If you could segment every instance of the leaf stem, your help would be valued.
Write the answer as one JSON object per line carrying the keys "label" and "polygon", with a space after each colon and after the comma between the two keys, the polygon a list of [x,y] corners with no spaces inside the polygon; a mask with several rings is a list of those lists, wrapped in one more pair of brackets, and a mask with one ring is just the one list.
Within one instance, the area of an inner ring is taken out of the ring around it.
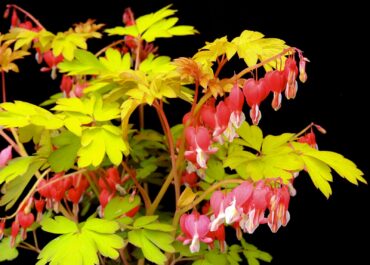
{"label": "leaf stem", "polygon": [[34,184],[30,190],[24,198],[19,205],[17,209],[12,215],[8,216],[6,216],[0,219],[10,219],[16,216],[16,214],[20,211],[22,207],[31,196],[36,190],[36,189],[38,185],[45,176],[50,172],[50,168],[46,170],[42,173],[42,175],[37,180]]}
{"label": "leaf stem", "polygon": [[163,102],[158,103],[158,101],[155,101],[153,105],[154,106],[156,110],[158,115],[162,121],[161,123],[162,123],[163,130],[166,136],[171,159],[171,164],[172,168],[174,168],[173,174],[175,190],[175,194],[176,202],[177,202],[180,196],[180,179],[177,173],[175,148],[173,136],[171,132],[170,126],[165,113],[163,109]]}
{"label": "leaf stem", "polygon": [[239,79],[245,75],[246,74],[266,64],[279,58],[289,52],[290,52],[294,53],[296,50],[296,48],[292,47],[290,47],[283,50],[283,51],[265,60],[261,61],[261,62],[250,67],[246,68],[240,72],[232,78],[233,80],[238,79]]}
{"label": "leaf stem", "polygon": [[135,175],[125,161],[121,161],[123,162],[121,163],[124,169],[129,175],[133,181],[140,193],[143,198],[146,210],[150,209],[151,205],[151,202],[149,197],[146,191],[145,190],[138,181]]}
{"label": "leaf stem", "polygon": [[32,232],[35,245],[36,248],[39,249],[37,237],[36,230],[33,230]]}
{"label": "leaf stem", "polygon": [[2,130],[4,129],[0,129],[0,136],[2,136],[13,148],[20,156],[21,154],[21,153],[17,144]]}
{"label": "leaf stem", "polygon": [[103,53],[108,49],[112,47],[118,46],[117,45],[125,42],[125,40],[124,39],[120,39],[120,40],[115,41],[99,50],[96,54],[95,52],[95,56],[97,57],[101,55]]}
{"label": "leaf stem", "polygon": [[5,73],[2,69],[1,73],[2,83],[2,102],[6,102],[6,86],[5,77]]}

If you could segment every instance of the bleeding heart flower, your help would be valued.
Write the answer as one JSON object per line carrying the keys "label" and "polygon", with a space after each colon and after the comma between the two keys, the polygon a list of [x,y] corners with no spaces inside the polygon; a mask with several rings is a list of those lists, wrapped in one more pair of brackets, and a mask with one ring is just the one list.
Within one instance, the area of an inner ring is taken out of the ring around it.
{"label": "bleeding heart flower", "polygon": [[64,58],[62,54],[58,55],[59,56],[54,56],[53,52],[50,50],[48,51],[46,51],[43,55],[44,60],[48,67],[42,67],[41,70],[42,72],[46,72],[51,71],[51,77],[52,79],[56,79],[56,74],[57,66]]}
{"label": "bleeding heart flower", "polygon": [[5,228],[5,219],[0,219],[0,241],[3,237]]}
{"label": "bleeding heart flower", "polygon": [[184,245],[190,244],[190,249],[191,253],[199,252],[200,246],[200,242],[210,243],[214,240],[207,236],[209,231],[209,226],[210,222],[209,218],[205,215],[201,215],[198,213],[194,212],[191,214],[185,214],[181,216],[180,221],[180,226],[183,233],[185,237],[182,236],[178,237],[178,240],[182,241]]}
{"label": "bleeding heart flower", "polygon": [[20,228],[18,220],[16,220],[12,222],[11,229],[11,246],[12,248],[15,247],[16,238],[19,232]]}
{"label": "bleeding heart flower", "polygon": [[245,81],[243,88],[243,92],[245,96],[247,103],[251,109],[250,112],[250,116],[252,120],[253,124],[257,125],[258,124],[260,119],[261,119],[261,113],[259,109],[259,106],[263,100],[267,97],[270,91],[269,90],[266,86],[262,77],[260,80],[255,80],[251,78]]}
{"label": "bleeding heart flower", "polygon": [[206,164],[210,154],[214,153],[219,149],[211,147],[211,138],[208,131],[205,127],[201,126],[197,128],[190,126],[185,129],[186,140],[188,147],[186,152],[185,150],[185,158],[194,164],[197,163],[198,166],[202,168],[207,168]]}
{"label": "bleeding heart flower", "polygon": [[285,95],[287,99],[294,99],[296,95],[298,88],[298,84],[296,80],[296,78],[298,74],[298,68],[294,59],[295,58],[288,58],[285,63],[285,65],[284,70],[287,81],[287,83],[285,91]]}
{"label": "bleeding heart flower", "polygon": [[284,90],[286,88],[287,80],[286,76],[284,71],[281,71],[275,70],[266,73],[264,78],[265,80],[265,84],[269,90],[273,92],[273,95],[272,106],[275,111],[279,109],[281,105],[281,101],[282,97],[281,94]]}
{"label": "bleeding heart flower", "polygon": [[242,111],[244,103],[244,98],[243,93],[239,87],[237,83],[235,83],[229,95],[225,100],[226,104],[231,111],[230,121],[235,128],[239,128],[241,125],[245,120],[245,116],[243,112]]}
{"label": "bleeding heart flower", "polygon": [[27,236],[27,228],[31,226],[34,222],[35,220],[34,216],[31,212],[27,213],[23,212],[25,211],[19,211],[16,218],[18,220],[20,227],[21,225],[22,231],[22,239],[25,240]]}
{"label": "bleeding heart flower", "polygon": [[272,232],[276,233],[281,226],[286,226],[290,219],[290,215],[288,209],[290,198],[290,194],[289,189],[287,185],[283,185],[280,187],[274,188],[269,195],[269,206],[268,224]]}

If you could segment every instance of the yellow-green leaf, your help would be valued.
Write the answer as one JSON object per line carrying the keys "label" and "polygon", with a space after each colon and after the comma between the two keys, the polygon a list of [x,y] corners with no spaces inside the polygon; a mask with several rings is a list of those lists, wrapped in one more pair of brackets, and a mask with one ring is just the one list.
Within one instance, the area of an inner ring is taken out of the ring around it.
{"label": "yellow-green leaf", "polygon": [[313,157],[307,156],[302,156],[302,158],[305,164],[305,168],[309,175],[312,181],[316,188],[318,188],[325,196],[327,199],[332,194],[332,190],[330,186],[329,181],[332,181],[332,177],[330,167],[328,166],[323,162]]}
{"label": "yellow-green leaf", "polygon": [[254,125],[250,126],[247,122],[243,122],[239,129],[237,131],[240,137],[244,140],[243,145],[250,147],[257,151],[260,151],[263,139],[263,134],[261,130],[258,126]]}
{"label": "yellow-green leaf", "polygon": [[4,237],[0,242],[0,262],[13,260],[17,257],[19,253],[17,249],[15,247],[11,247],[10,241],[10,237]]}
{"label": "yellow-green leaf", "polygon": [[55,216],[55,218],[54,219],[50,217],[48,218],[44,218],[41,222],[42,230],[43,230],[50,233],[59,234],[63,234],[74,233],[78,231],[78,228],[76,223],[63,216]]}
{"label": "yellow-green leaf", "polygon": [[181,194],[179,199],[177,203],[177,206],[180,208],[182,208],[188,205],[193,202],[196,197],[196,195],[192,190],[190,187],[186,187],[184,191]]}

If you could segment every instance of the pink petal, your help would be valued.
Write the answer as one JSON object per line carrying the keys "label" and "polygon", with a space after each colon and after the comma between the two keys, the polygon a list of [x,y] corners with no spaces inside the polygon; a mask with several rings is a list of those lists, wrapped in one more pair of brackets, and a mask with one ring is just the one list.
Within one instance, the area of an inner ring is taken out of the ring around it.
{"label": "pink petal", "polygon": [[196,140],[197,146],[201,148],[202,150],[206,150],[209,148],[211,141],[210,135],[208,129],[202,126],[200,126],[197,131],[196,134]]}
{"label": "pink petal", "polygon": [[210,220],[209,219],[206,215],[200,215],[198,221],[197,226],[197,230],[198,234],[201,239],[207,235],[209,231]]}
{"label": "pink petal", "polygon": [[185,129],[185,135],[187,144],[193,149],[197,148],[196,147],[195,137],[196,133],[196,129],[194,127],[190,126]]}
{"label": "pink petal", "polygon": [[215,191],[212,195],[210,201],[210,205],[213,211],[215,216],[217,216],[222,208],[223,208],[223,201],[225,197],[224,193],[220,191]]}
{"label": "pink petal", "polygon": [[229,106],[232,111],[237,111],[241,112],[244,104],[244,97],[242,92],[239,88],[237,84],[235,84],[232,89],[229,96]]}
{"label": "pink petal", "polygon": [[12,159],[12,147],[10,144],[9,146],[3,149],[0,153],[0,167],[4,167],[8,162],[8,161]]}

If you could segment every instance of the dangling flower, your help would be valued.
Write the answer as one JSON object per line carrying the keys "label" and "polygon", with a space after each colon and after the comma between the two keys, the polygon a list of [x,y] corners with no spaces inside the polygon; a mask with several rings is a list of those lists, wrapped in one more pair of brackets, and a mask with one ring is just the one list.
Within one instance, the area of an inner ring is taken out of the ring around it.
{"label": "dangling flower", "polygon": [[281,96],[282,91],[286,88],[287,80],[286,76],[284,71],[283,71],[273,70],[275,71],[270,71],[266,73],[264,79],[265,79],[265,83],[268,89],[273,92],[273,96],[272,105],[273,109],[276,111],[281,107],[281,103],[282,95]]}
{"label": "dangling flower", "polygon": [[225,205],[228,205],[225,209],[225,220],[226,224],[232,224],[235,222],[239,221],[243,212],[243,206],[251,196],[253,191],[253,185],[249,182],[244,182],[235,188],[229,193],[227,195],[225,199]]}
{"label": "dangling flower", "polygon": [[31,226],[34,223],[35,219],[33,213],[29,212],[30,213],[27,213],[23,210],[22,210],[18,212],[16,219],[18,220],[19,224],[22,229],[22,238],[23,240],[26,239],[27,233],[27,228]]}
{"label": "dangling flower", "polygon": [[222,143],[223,141],[221,134],[224,132],[228,125],[230,117],[230,111],[229,109],[223,101],[219,102],[219,103],[215,109],[214,104],[214,99],[213,101],[212,99],[210,104],[205,104],[201,110],[200,114],[205,125],[213,131],[212,135],[214,140],[219,142]]}
{"label": "dangling flower", "polygon": [[246,80],[243,87],[243,92],[245,96],[247,103],[251,109],[250,112],[250,116],[254,125],[258,125],[260,118],[261,120],[261,113],[259,109],[259,106],[263,100],[267,97],[269,93],[269,89],[265,86],[264,80],[262,77],[261,79],[256,81],[252,78]]}
{"label": "dangling flower", "polygon": [[276,233],[281,226],[281,225],[286,226],[290,219],[290,215],[288,209],[290,197],[289,189],[287,185],[283,185],[280,187],[274,188],[269,196],[270,197],[269,202],[269,207],[268,205],[269,211],[268,220],[268,224],[272,232]]}
{"label": "dangling flower", "polygon": [[298,140],[298,142],[302,143],[306,143],[308,144],[312,147],[318,150],[318,146],[316,141],[316,137],[314,132],[311,128],[311,131],[303,136],[301,136]]}
{"label": "dangling flower", "polygon": [[285,63],[285,65],[284,70],[287,81],[285,92],[285,95],[287,99],[294,99],[296,95],[298,88],[298,84],[296,80],[298,74],[298,70],[295,59],[293,58],[288,58]]}
{"label": "dangling flower", "polygon": [[239,87],[237,83],[235,83],[229,95],[225,100],[227,105],[231,111],[230,121],[234,127],[239,128],[241,125],[245,120],[245,116],[242,110],[243,108],[244,102],[244,98],[243,93]]}
{"label": "dangling flower", "polygon": [[54,56],[53,52],[50,50],[48,51],[46,51],[43,55],[45,62],[48,66],[49,67],[42,67],[41,70],[42,72],[46,72],[51,71],[51,77],[52,79],[56,79],[57,75],[56,74],[57,66],[64,58],[62,54],[58,55],[59,56]]}
{"label": "dangling flower", "polygon": [[186,138],[186,141],[188,145],[188,149],[185,153],[185,158],[191,162],[195,164],[196,163],[202,168],[207,168],[206,164],[210,154],[214,153],[219,149],[211,147],[211,139],[208,131],[205,127],[199,126],[197,129],[191,126],[186,128],[185,134]]}
{"label": "dangling flower", "polygon": [[240,227],[244,232],[253,233],[259,224],[266,223],[267,219],[263,216],[267,208],[267,196],[269,189],[263,181],[259,181],[254,188],[253,193],[250,200],[244,205],[244,213],[239,223]]}
{"label": "dangling flower", "polygon": [[210,231],[216,231],[220,225],[222,225],[225,221],[225,205],[224,207],[225,199],[225,195],[223,192],[219,191],[215,191],[212,195],[210,201],[210,206],[213,211],[213,214],[211,218],[212,222],[210,224]]}
{"label": "dangling flower", "polygon": [[185,236],[179,236],[177,239],[183,242],[184,246],[190,243],[190,249],[191,253],[199,252],[200,246],[200,242],[209,243],[213,242],[213,239],[211,237],[207,236],[209,232],[209,226],[210,222],[209,218],[205,215],[201,215],[196,212],[191,213],[193,214],[185,214],[181,216],[180,221],[180,225],[181,229]]}
{"label": "dangling flower", "polygon": [[16,220],[12,222],[11,229],[11,234],[10,238],[11,242],[11,246],[12,248],[15,247],[16,239],[17,236],[19,232],[20,228],[18,220]]}
{"label": "dangling flower", "polygon": [[300,56],[299,67],[299,78],[302,83],[305,83],[307,80],[306,66],[306,62],[310,62],[309,61],[306,57]]}
{"label": "dangling flower", "polygon": [[0,241],[3,237],[5,228],[5,219],[0,219]]}

